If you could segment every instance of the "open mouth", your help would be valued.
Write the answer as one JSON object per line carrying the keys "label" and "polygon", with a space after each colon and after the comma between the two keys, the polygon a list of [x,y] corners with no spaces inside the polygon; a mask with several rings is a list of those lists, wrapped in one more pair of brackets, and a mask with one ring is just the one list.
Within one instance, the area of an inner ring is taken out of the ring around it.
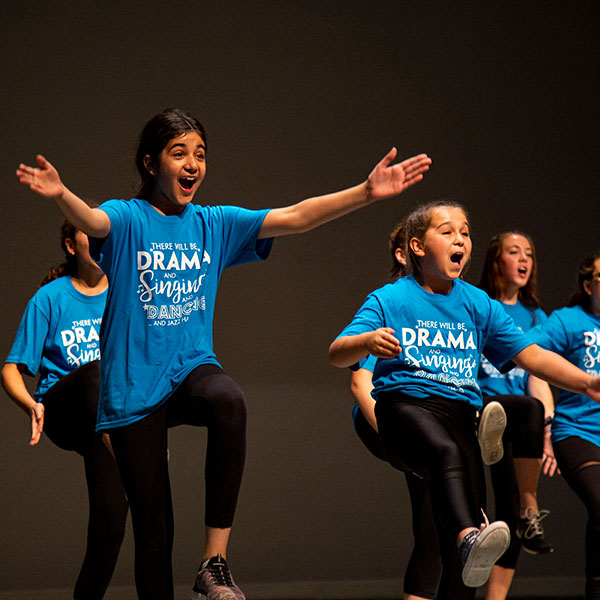
{"label": "open mouth", "polygon": [[460,265],[464,255],[462,252],[457,252],[453,254],[452,254],[450,258],[452,263],[456,263],[454,264]]}
{"label": "open mouth", "polygon": [[180,185],[184,190],[189,191],[192,189],[196,181],[196,177],[183,177],[178,180]]}
{"label": "open mouth", "polygon": [[526,275],[528,271],[526,267],[519,267],[518,269],[518,273],[521,275]]}

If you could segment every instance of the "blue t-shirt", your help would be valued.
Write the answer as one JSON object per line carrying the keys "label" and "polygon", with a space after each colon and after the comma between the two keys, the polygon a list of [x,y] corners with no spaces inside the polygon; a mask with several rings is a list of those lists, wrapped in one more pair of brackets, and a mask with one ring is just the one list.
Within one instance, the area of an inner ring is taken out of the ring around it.
{"label": "blue t-shirt", "polygon": [[221,272],[227,267],[266,258],[272,246],[273,239],[257,240],[258,234],[268,210],[255,211],[229,206],[206,207],[188,204],[180,214],[167,216],[158,212],[145,200],[133,199],[129,201],[111,200],[99,206],[110,217],[111,229],[106,239],[90,239],[90,253],[106,274],[110,284],[101,336],[102,366],[97,429],[101,431],[134,422],[153,412],[195,367],[206,363],[219,364],[213,351],[212,328],[216,293]]}
{"label": "blue t-shirt", "polygon": [[396,359],[377,359],[373,375],[373,395],[376,400],[381,393],[395,390],[416,398],[437,396],[481,407],[482,401],[476,378],[482,351],[496,367],[501,367],[532,342],[516,327],[497,301],[493,300],[483,291],[461,280],[456,280],[448,295],[429,293],[416,282],[413,276],[408,276],[371,293],[352,321],[338,337],[361,334],[383,327],[395,329],[395,336],[399,339],[402,351]]}
{"label": "blue t-shirt", "polygon": [[[600,316],[587,312],[580,307],[569,307],[554,311],[544,323],[532,329],[529,333],[533,341],[543,347],[560,355],[589,374],[595,376],[600,375]],[[567,437],[575,436],[600,446],[600,404],[586,396],[560,389],[552,426],[552,441],[559,441]]]}
{"label": "blue t-shirt", "polygon": [[85,363],[100,359],[99,334],[108,291],[91,296],[80,293],[72,284],[71,277],[65,275],[41,287],[29,301],[19,326],[13,345],[5,362],[25,365],[27,375],[34,376],[39,373],[39,379],[34,397],[39,403],[48,389],[60,379]]}
{"label": "blue t-shirt", "polygon": [[[483,395],[489,396],[500,395],[527,395],[529,374],[520,367],[516,367],[505,373],[500,373],[483,355],[478,375],[478,383]],[[541,308],[528,308],[519,301],[515,304],[500,303],[506,312],[510,316],[521,331],[527,331],[536,325],[544,322],[548,318]]]}

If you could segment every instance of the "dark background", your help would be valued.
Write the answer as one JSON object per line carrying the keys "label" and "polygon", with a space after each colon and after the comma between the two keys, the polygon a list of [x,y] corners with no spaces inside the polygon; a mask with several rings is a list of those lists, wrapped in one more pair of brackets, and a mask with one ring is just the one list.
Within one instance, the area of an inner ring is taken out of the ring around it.
{"label": "dark background", "polygon": [[[384,282],[388,271],[387,233],[411,208],[428,200],[449,196],[465,204],[470,214],[474,240],[473,264],[466,278],[476,284],[490,235],[514,226],[532,234],[538,251],[540,295],[547,311],[558,307],[572,290],[577,263],[598,245],[598,74],[600,5],[594,2],[268,1],[41,2],[4,0],[0,9],[0,108],[2,307],[0,312],[1,354],[6,357],[26,303],[49,267],[61,261],[58,209],[20,185],[13,173],[21,160],[32,164],[38,151],[54,163],[68,187],[91,200],[132,197],[138,184],[132,160],[140,130],[153,114],[175,105],[199,117],[209,132],[208,174],[196,202],[272,208],[359,183],[393,144],[403,157],[426,151],[434,162],[424,181],[398,198],[372,206],[302,236],[278,240],[267,263],[233,268],[223,276],[215,319],[215,348],[222,363],[246,390],[249,407],[249,443],[247,467],[229,554],[238,582],[401,578],[410,548],[410,509],[402,475],[369,456],[351,430],[349,375],[328,365],[327,345],[349,320],[367,293]],[[3,393],[0,432],[0,589],[71,586],[83,553],[87,504],[81,459],[55,448],[47,439],[28,449],[28,420]],[[203,544],[203,464],[206,431],[181,428],[171,433],[171,470],[176,514],[175,577],[178,585],[192,581]],[[556,550],[553,556],[523,559],[518,576],[580,576],[583,572],[584,507],[559,477],[540,486],[541,506],[553,509],[546,531]],[[121,586],[132,583],[132,544],[128,537],[114,581]]]}

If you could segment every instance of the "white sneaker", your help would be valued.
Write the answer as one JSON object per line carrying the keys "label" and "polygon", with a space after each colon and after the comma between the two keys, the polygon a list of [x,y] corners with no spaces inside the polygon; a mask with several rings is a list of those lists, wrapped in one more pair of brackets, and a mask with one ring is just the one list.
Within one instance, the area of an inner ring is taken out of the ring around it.
{"label": "white sneaker", "polygon": [[462,579],[465,586],[470,587],[480,587],[486,583],[493,567],[496,562],[508,548],[510,541],[510,533],[507,524],[502,521],[497,521],[488,525],[484,525],[482,530],[471,532],[464,537],[459,546],[459,556],[462,567]]}
{"label": "white sneaker", "polygon": [[492,401],[485,406],[482,410],[477,434],[481,451],[483,463],[486,465],[492,465],[498,462],[502,459],[504,452],[502,438],[507,422],[506,414],[501,404],[496,401]]}

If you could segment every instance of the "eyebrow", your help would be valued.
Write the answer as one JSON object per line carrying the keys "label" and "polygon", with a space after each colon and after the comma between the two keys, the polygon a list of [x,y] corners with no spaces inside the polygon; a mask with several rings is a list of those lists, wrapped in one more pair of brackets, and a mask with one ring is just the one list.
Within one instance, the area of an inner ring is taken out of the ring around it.
{"label": "eyebrow", "polygon": [[[521,249],[521,246],[519,246],[515,244],[508,246],[507,250],[517,249]],[[532,252],[532,248],[531,247],[527,247],[522,249],[527,252],[527,251]]]}
{"label": "eyebrow", "polygon": [[[453,226],[453,223],[450,221],[445,221],[437,226],[436,229],[438,229],[444,226]],[[459,229],[465,226],[469,228],[470,230],[470,225],[468,221],[465,221],[459,225]]]}
{"label": "eyebrow", "polygon": [[[186,144],[181,142],[178,142],[169,147],[169,151],[175,148],[181,147],[186,148],[187,148]],[[198,144],[198,147],[197,145],[196,150],[199,149],[203,149],[205,150],[206,148],[204,144]]]}

